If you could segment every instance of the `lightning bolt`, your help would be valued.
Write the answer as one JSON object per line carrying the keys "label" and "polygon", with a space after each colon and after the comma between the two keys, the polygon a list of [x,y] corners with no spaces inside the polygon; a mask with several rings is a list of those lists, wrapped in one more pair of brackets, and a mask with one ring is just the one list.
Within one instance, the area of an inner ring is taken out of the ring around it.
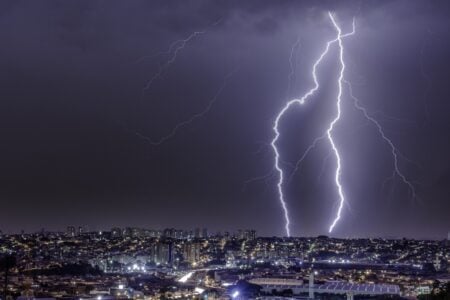
{"label": "lightning bolt", "polygon": [[[170,55],[169,59],[161,65],[160,65],[158,70],[147,82],[142,91],[143,96],[147,90],[152,86],[153,82],[160,78],[163,74],[176,60],[180,51],[184,49],[186,45],[198,36],[205,34],[208,30],[202,30],[200,31],[195,31],[183,39],[176,40],[170,44],[169,48],[165,51],[152,55],[140,57],[136,62],[136,63],[152,57],[163,55]],[[222,21],[222,17],[216,21],[209,25],[213,27],[219,25]]]}
{"label": "lightning bolt", "polygon": [[360,103],[359,99],[354,96],[352,86],[350,82],[346,80],[344,80],[348,87],[350,96],[353,100],[354,107],[362,113],[364,117],[368,120],[374,125],[378,132],[380,136],[386,143],[389,147],[393,158],[393,172],[391,178],[394,178],[395,176],[399,177],[402,181],[408,188],[413,198],[417,197],[414,185],[411,183],[401,171],[399,165],[399,158],[403,158],[405,160],[410,161],[403,156],[400,151],[396,148],[391,139],[387,137],[381,125],[375,118],[370,115],[367,111]]}
{"label": "lightning bolt", "polygon": [[[157,79],[159,79],[163,74],[176,60],[180,51],[184,49],[186,45],[198,36],[207,33],[206,29],[201,31],[195,31],[185,38],[177,40],[171,43],[167,50],[156,54],[139,58],[136,62],[139,62],[152,57],[163,55],[170,55],[169,59],[164,64],[160,65],[159,69],[147,82],[142,91],[142,97],[145,93]],[[157,140],[154,140],[147,136],[139,132],[135,132],[135,135],[155,146],[160,145],[177,134],[179,129],[188,125],[195,121],[197,119],[202,117],[209,112],[217,100],[228,83],[230,78],[237,70],[237,68],[225,76],[225,77],[221,85],[213,97],[208,103],[204,109],[185,120],[175,125],[169,133]],[[209,26],[215,27],[222,22],[222,18],[219,18]]]}
{"label": "lightning bolt", "polygon": [[320,182],[327,165],[327,162],[331,155],[332,154],[331,151],[323,158],[322,163],[322,165],[317,179],[318,181],[319,182]]}
{"label": "lightning bolt", "polygon": [[290,97],[289,96],[291,90],[292,78],[294,77],[295,73],[294,63],[293,61],[295,53],[296,55],[296,50],[301,46],[300,43],[300,36],[292,46],[290,53],[289,60],[290,72],[288,75],[288,84],[286,93],[286,97]]}
{"label": "lightning bolt", "polygon": [[[154,58],[160,56],[168,56],[172,54],[171,59],[168,60],[174,60],[171,62],[174,62],[176,58],[176,54],[174,53],[175,46],[179,45],[183,47],[184,47],[186,43],[194,37],[193,35],[203,34],[205,32],[203,31],[199,31],[198,33],[194,32],[192,33],[184,39],[175,40],[175,41],[170,44],[167,50],[163,51],[150,55],[146,55],[141,57],[136,60],[133,64],[138,64],[148,59]],[[183,44],[184,42],[184,45],[180,45]],[[177,50],[180,51],[181,49]]]}
{"label": "lightning bolt", "polygon": [[277,115],[273,125],[274,137],[270,143],[274,153],[274,167],[278,174],[277,191],[278,189],[278,198],[284,214],[285,226],[285,231],[287,236],[290,236],[290,222],[289,213],[283,190],[284,178],[284,172],[280,164],[280,156],[277,144],[280,136],[279,123],[286,112],[294,105],[304,105],[309,99],[320,87],[316,72],[317,68],[329,51],[330,47],[335,43],[338,42],[339,46],[339,53],[341,68],[338,83],[339,89],[336,106],[337,106],[337,114],[334,120],[331,122],[326,134],[336,157],[337,165],[335,176],[335,182],[338,189],[339,197],[339,206],[337,215],[330,227],[330,233],[340,218],[341,211],[345,200],[340,180],[341,166],[339,153],[336,147],[332,136],[332,132],[336,123],[340,118],[340,107],[342,92],[342,82],[344,74],[345,64],[343,58],[343,49],[342,38],[353,35],[355,31],[355,23],[353,20],[353,29],[350,33],[343,34],[340,28],[334,19],[333,15],[329,13],[331,21],[337,32],[337,36],[335,39],[328,41],[325,48],[313,65],[312,72],[311,74],[315,85],[300,98],[291,100],[287,102]]}
{"label": "lightning bolt", "polygon": [[[180,51],[185,48],[186,44],[199,35],[203,34],[207,31],[195,31],[188,36],[184,39],[177,40],[172,43],[166,52],[162,52],[157,55],[166,54],[172,55],[165,63],[160,66],[158,71],[149,79],[143,89],[143,93],[150,88],[154,81],[161,77],[164,71],[168,69],[172,63],[174,63],[177,58]],[[145,59],[147,57],[144,57],[139,60]]]}
{"label": "lightning bolt", "polygon": [[266,185],[268,180],[273,176],[273,170],[271,170],[271,171],[263,175],[247,179],[243,184],[242,189],[243,193],[246,190],[248,185],[254,182],[263,180],[266,181]]}
{"label": "lightning bolt", "polygon": [[324,139],[325,139],[326,135],[325,134],[323,135],[315,138],[313,142],[309,145],[305,151],[297,161],[295,165],[294,169],[291,174],[288,180],[287,181],[288,185],[291,182],[295,174],[296,174],[304,160],[305,160],[308,154],[316,147],[318,143]]}
{"label": "lightning bolt", "polygon": [[333,134],[335,128],[341,117],[341,106],[343,91],[343,83],[347,84],[350,96],[353,100],[354,107],[362,113],[365,118],[375,126],[380,136],[390,148],[393,159],[393,172],[391,178],[398,176],[408,188],[413,198],[416,198],[416,192],[414,186],[401,171],[399,165],[399,157],[407,160],[399,151],[392,142],[386,135],[381,125],[375,118],[371,116],[354,95],[350,82],[346,80],[344,76],[346,67],[344,59],[344,53],[343,38],[355,34],[355,20],[353,20],[353,28],[350,33],[342,34],[342,30],[331,13],[329,11],[328,15],[337,33],[337,37],[333,40],[329,41],[325,49],[316,61],[313,67],[312,76],[314,80],[315,86],[305,94],[302,98],[289,101],[278,115],[275,121],[274,128],[275,136],[271,144],[274,150],[275,156],[275,168],[278,172],[279,178],[277,186],[280,200],[284,213],[286,222],[285,227],[287,235],[290,235],[289,227],[290,223],[289,216],[282,188],[284,177],[283,169],[279,166],[279,153],[277,149],[276,144],[280,134],[278,128],[278,124],[280,119],[287,110],[294,104],[304,104],[309,97],[314,94],[319,87],[316,74],[316,68],[320,63],[332,44],[337,43],[339,51],[339,61],[340,67],[338,81],[338,91],[336,99],[336,114],[334,118],[330,123],[324,135],[315,138],[298,160],[288,182],[289,182],[307,156],[317,145],[323,139],[327,138],[336,160],[336,167],[334,175],[334,179],[338,194],[338,208],[335,216],[329,228],[329,232],[331,233],[341,218],[342,209],[345,203],[345,197],[341,180],[341,171],[342,167],[340,153],[336,145]]}
{"label": "lightning bolt", "polygon": [[204,109],[195,114],[194,114],[187,119],[179,123],[173,127],[169,134],[162,137],[157,140],[154,140],[136,131],[136,136],[147,141],[152,145],[156,146],[160,145],[174,136],[175,136],[179,129],[188,125],[195,121],[197,119],[202,117],[210,111],[213,106],[217,101],[219,97],[227,85],[229,81],[232,76],[238,70],[237,68],[232,71],[226,75],[221,85],[215,94],[204,108]]}
{"label": "lightning bolt", "polygon": [[[291,47],[289,58],[288,60],[289,64],[289,69],[290,71],[287,77],[286,98],[289,98],[292,84],[293,78],[295,74],[295,67],[294,58],[296,58],[297,49],[301,46],[300,41],[300,35]],[[248,185],[254,182],[262,180],[266,181],[274,176],[274,169],[272,169],[264,175],[253,177],[246,180],[243,184],[243,191],[245,191]],[[260,153],[263,148],[267,146],[272,147],[268,144],[264,143],[263,144],[255,154]],[[297,171],[299,166],[292,166],[296,169],[291,177],[293,177],[294,173]],[[288,165],[291,165],[286,162],[282,162]]]}
{"label": "lightning bolt", "polygon": [[[329,128],[327,130],[327,136],[331,146],[336,158],[337,167],[335,173],[335,183],[337,187],[339,198],[339,204],[336,216],[329,228],[330,234],[341,217],[341,213],[345,200],[343,189],[340,179],[341,175],[341,160],[339,152],[334,141],[332,133],[336,124],[339,120],[341,116],[341,109],[342,87],[342,83],[344,79],[345,64],[344,59],[344,49],[342,41],[342,33],[341,29],[334,19],[333,15],[329,11],[329,16],[338,34],[337,38],[339,47],[339,59],[341,67],[339,76],[338,81],[338,92],[336,104],[337,110],[336,116],[330,124]],[[354,29],[354,22],[353,27]]]}

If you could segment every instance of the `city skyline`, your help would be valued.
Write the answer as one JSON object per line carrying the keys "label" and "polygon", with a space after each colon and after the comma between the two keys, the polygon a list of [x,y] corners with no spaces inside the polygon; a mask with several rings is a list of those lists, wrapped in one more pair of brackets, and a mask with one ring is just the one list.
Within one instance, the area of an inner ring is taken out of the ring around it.
{"label": "city skyline", "polygon": [[[190,227],[186,228],[164,227],[157,227],[151,228],[147,227],[125,226],[121,227],[115,226],[108,228],[91,228],[88,226],[76,225],[69,225],[63,228],[51,229],[42,228],[30,231],[26,231],[22,229],[18,231],[4,231],[0,229],[0,235],[10,236],[21,235],[59,234],[71,235],[68,233],[73,231],[72,236],[77,236],[87,234],[101,234],[105,233],[114,235],[114,232],[119,230],[121,235],[126,236],[128,232],[136,232],[153,237],[194,238],[222,237],[225,236],[239,238],[240,236],[252,234],[258,237],[265,238],[282,238],[286,239],[309,238],[313,238],[324,237],[332,239],[352,240],[353,239],[370,239],[399,240],[406,239],[428,241],[441,241],[450,240],[450,231],[444,236],[431,237],[427,236],[421,237],[412,237],[388,235],[370,236],[351,236],[335,237],[332,235],[322,234],[315,236],[297,236],[293,235],[289,237],[285,236],[267,235],[261,235],[255,228],[227,228],[214,230],[210,230],[206,227]],[[167,232],[172,232],[168,236]]]}
{"label": "city skyline", "polygon": [[[96,300],[103,299],[140,299],[159,300],[163,298],[178,299],[183,297],[225,299],[236,298],[240,294],[242,299],[269,296],[306,296],[310,299],[371,299],[378,295],[398,299],[406,299],[450,293],[448,279],[450,239],[446,241],[367,239],[341,239],[322,236],[306,238],[259,237],[252,229],[238,235],[211,235],[203,238],[199,229],[194,236],[177,236],[176,230],[168,229],[162,234],[130,228],[123,230],[116,228],[108,232],[77,232],[76,228],[71,227],[64,233],[45,232],[32,235],[0,235],[3,253],[1,257],[14,257],[16,262],[14,276],[23,280],[11,280],[9,287],[10,294],[28,293],[38,299],[51,296],[58,299],[61,292],[71,298]],[[34,284],[31,289],[27,283],[32,280]]]}
{"label": "city skyline", "polygon": [[[450,165],[449,114],[450,40],[450,4],[443,2],[399,1],[345,1],[339,2],[289,1],[279,4],[269,1],[192,1],[171,3],[135,1],[130,4],[114,0],[105,5],[97,1],[53,4],[49,1],[39,1],[28,4],[6,1],[0,5],[0,34],[6,47],[1,47],[0,64],[2,137],[0,179],[0,229],[5,233],[65,230],[66,226],[82,226],[97,231],[115,227],[164,228],[207,228],[212,232],[226,229],[253,228],[262,236],[286,236],[286,224],[277,189],[278,176],[271,142],[277,141],[281,167],[285,173],[282,189],[289,212],[291,236],[374,237],[446,239],[450,228]],[[311,70],[327,42],[336,38],[336,28],[347,34],[356,23],[356,33],[345,41],[345,81],[340,81],[342,114],[333,131],[333,140],[340,153],[342,164],[340,178],[345,195],[341,218],[331,234],[329,230],[338,210],[339,198],[336,188],[336,161],[326,141],[315,142],[328,128],[335,115],[335,105],[340,68],[338,47],[333,47],[316,70],[321,86],[306,105],[292,108],[279,123],[280,140],[274,140],[274,122],[287,101],[299,99],[314,86]]]}

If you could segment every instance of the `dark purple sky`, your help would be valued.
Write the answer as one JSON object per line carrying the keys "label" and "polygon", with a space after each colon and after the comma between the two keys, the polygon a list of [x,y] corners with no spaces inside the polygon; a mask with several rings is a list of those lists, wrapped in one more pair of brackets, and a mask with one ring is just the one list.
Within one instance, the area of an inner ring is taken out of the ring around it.
{"label": "dark purple sky", "polygon": [[[93,229],[105,229],[115,226],[167,227],[225,229],[254,228],[264,235],[282,235],[284,223],[276,192],[276,176],[242,186],[247,179],[267,174],[273,170],[273,154],[269,146],[274,118],[287,99],[299,96],[312,86],[311,67],[327,40],[336,35],[325,12],[332,10],[344,30],[350,30],[352,17],[356,16],[357,34],[345,41],[346,78],[353,83],[354,93],[371,114],[377,118],[398,149],[408,160],[400,158],[400,169],[417,189],[418,199],[413,199],[399,178],[385,182],[392,172],[393,163],[389,148],[371,125],[353,107],[347,92],[343,96],[343,117],[336,130],[336,140],[342,155],[342,178],[348,203],[334,234],[338,236],[402,236],[443,238],[450,229],[450,5],[446,1],[73,1],[13,1],[0,2],[0,158],[0,228],[4,231],[61,229],[69,225],[85,225]],[[325,234],[335,213],[337,196],[333,181],[335,162],[326,143],[321,143],[311,154],[285,190],[295,236]],[[279,144],[283,161],[294,163],[316,136],[324,131],[335,112],[337,53],[334,49],[318,70],[322,88],[309,105],[290,111],[280,125],[283,134]],[[139,134],[156,140],[170,133],[176,124],[203,110],[221,86],[226,75],[237,68],[207,114],[178,130],[175,136],[159,146],[152,145]],[[171,56],[166,54],[156,55],[167,50],[171,43],[203,29],[207,32],[193,38],[143,95],[142,88]],[[288,93],[289,56],[292,46],[299,37],[300,45],[295,53],[295,73]]]}

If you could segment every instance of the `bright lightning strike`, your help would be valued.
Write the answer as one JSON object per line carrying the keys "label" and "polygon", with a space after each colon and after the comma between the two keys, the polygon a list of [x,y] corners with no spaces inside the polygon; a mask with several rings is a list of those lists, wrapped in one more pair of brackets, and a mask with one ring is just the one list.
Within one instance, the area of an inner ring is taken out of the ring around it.
{"label": "bright lightning strike", "polygon": [[278,114],[274,122],[273,129],[275,135],[271,142],[275,157],[274,167],[278,174],[277,190],[278,190],[279,201],[283,210],[285,222],[285,229],[287,236],[290,236],[290,222],[289,213],[283,190],[284,178],[284,172],[280,165],[280,156],[277,145],[280,136],[279,123],[284,114],[295,104],[303,105],[320,87],[317,77],[316,70],[318,66],[329,51],[332,44],[338,42],[339,48],[341,69],[339,79],[338,78],[339,90],[337,100],[337,107],[338,113],[336,117],[331,123],[326,133],[335,154],[337,161],[337,166],[335,180],[337,186],[340,199],[339,204],[339,208],[335,219],[330,227],[330,233],[340,218],[340,214],[345,200],[340,181],[340,174],[341,170],[339,153],[335,145],[332,135],[333,128],[340,117],[340,106],[342,91],[342,83],[345,66],[343,58],[343,49],[342,38],[353,35],[355,31],[355,24],[353,21],[353,30],[349,33],[343,34],[340,28],[330,12],[329,14],[331,21],[337,32],[337,37],[330,41],[328,41],[324,50],[314,64],[312,71],[312,75],[314,83],[314,87],[304,94],[301,98],[288,101]]}
{"label": "bright lightning strike", "polygon": [[334,119],[327,130],[327,135],[333,151],[335,155],[337,165],[335,173],[335,184],[336,184],[339,196],[339,204],[336,217],[329,228],[330,234],[341,217],[341,213],[345,200],[345,198],[341,182],[340,183],[341,167],[341,160],[339,152],[335,144],[332,133],[334,128],[336,124],[339,120],[341,115],[341,107],[342,87],[342,83],[344,79],[345,64],[344,59],[344,49],[342,41],[342,33],[341,29],[336,22],[332,14],[329,11],[329,16],[338,34],[339,55],[340,65],[341,65],[340,72],[338,80],[338,92],[336,105],[337,109],[337,113]]}

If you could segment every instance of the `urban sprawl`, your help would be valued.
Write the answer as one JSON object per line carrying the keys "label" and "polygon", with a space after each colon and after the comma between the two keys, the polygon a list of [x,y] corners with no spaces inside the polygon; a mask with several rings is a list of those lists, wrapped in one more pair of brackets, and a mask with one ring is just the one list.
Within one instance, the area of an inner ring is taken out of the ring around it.
{"label": "urban sprawl", "polygon": [[412,299],[444,290],[450,283],[450,241],[398,239],[341,239],[324,236],[314,237],[258,237],[255,230],[240,230],[236,232],[209,233],[206,229],[182,230],[173,229],[155,230],[136,228],[114,228],[109,231],[87,231],[80,227],[69,226],[65,232],[48,232],[12,234],[0,234],[0,284],[3,288],[0,294],[0,299],[64,299],[83,300],[136,299],[359,299]]}

